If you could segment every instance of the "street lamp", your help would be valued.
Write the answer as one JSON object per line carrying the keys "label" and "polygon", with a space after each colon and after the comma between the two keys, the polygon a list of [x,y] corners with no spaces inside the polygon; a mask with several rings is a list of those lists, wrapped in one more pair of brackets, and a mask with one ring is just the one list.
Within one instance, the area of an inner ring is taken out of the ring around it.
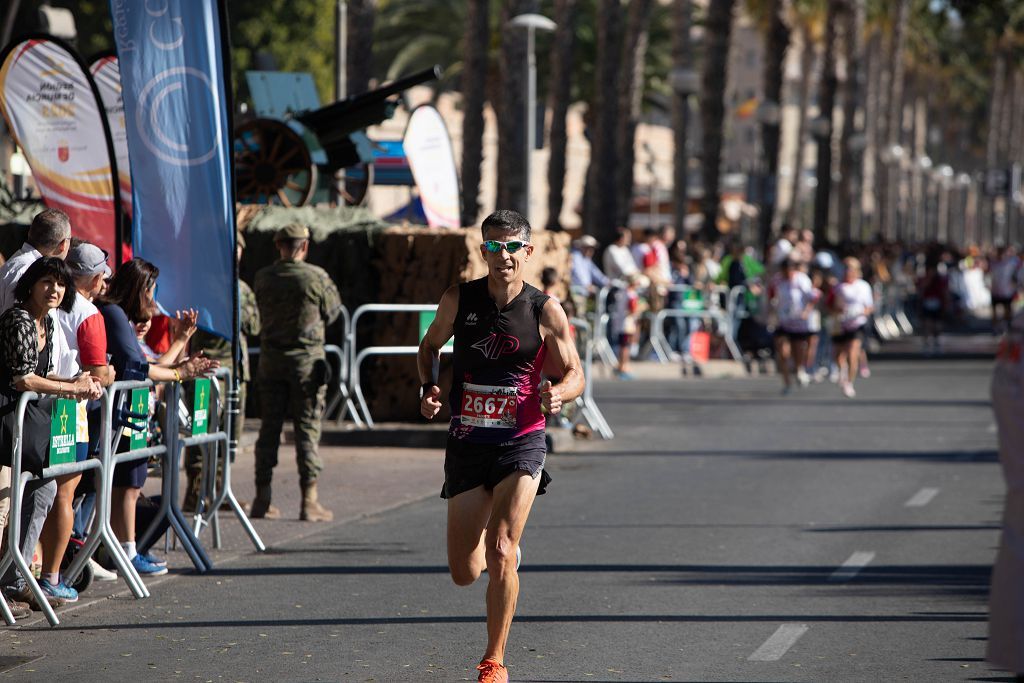
{"label": "street lamp", "polygon": [[536,118],[535,114],[536,82],[535,32],[539,30],[551,32],[555,30],[556,24],[550,19],[540,14],[529,13],[518,15],[508,22],[511,27],[527,29],[528,34],[527,57],[527,127],[526,154],[524,167],[525,171],[526,208],[528,220],[530,212],[531,168],[531,156],[535,145],[536,133]]}

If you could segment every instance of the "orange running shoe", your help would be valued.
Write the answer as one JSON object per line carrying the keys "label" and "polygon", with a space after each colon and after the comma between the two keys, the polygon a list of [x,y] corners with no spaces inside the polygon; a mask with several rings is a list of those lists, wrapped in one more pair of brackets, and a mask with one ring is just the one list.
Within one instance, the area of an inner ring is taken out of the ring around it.
{"label": "orange running shoe", "polygon": [[476,667],[479,672],[478,683],[508,683],[509,679],[507,669],[505,666],[492,659],[485,659]]}

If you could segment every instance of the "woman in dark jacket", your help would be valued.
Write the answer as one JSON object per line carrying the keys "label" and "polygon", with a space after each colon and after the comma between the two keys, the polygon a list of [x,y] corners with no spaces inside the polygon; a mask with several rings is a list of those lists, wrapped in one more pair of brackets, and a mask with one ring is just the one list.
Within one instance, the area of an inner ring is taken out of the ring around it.
{"label": "woman in dark jacket", "polygon": [[[189,380],[205,374],[219,365],[215,362],[200,355],[171,366],[151,365],[146,359],[138,343],[132,321],[142,319],[154,305],[154,298],[159,270],[155,265],[140,258],[135,258],[121,265],[111,280],[108,290],[96,303],[104,320],[107,338],[107,349],[118,380],[143,380],[147,378],[157,382]],[[133,565],[140,575],[153,576],[167,573],[166,563],[148,554],[139,554],[136,547],[135,508],[146,478],[147,464],[144,459],[116,466],[114,474],[111,525]]]}

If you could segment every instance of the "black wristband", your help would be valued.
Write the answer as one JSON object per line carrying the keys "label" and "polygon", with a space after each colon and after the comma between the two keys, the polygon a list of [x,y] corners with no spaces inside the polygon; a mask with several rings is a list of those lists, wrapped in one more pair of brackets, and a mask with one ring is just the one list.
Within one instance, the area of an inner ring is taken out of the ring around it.
{"label": "black wristband", "polygon": [[420,394],[421,400],[434,386],[438,386],[432,382],[426,382],[421,385]]}

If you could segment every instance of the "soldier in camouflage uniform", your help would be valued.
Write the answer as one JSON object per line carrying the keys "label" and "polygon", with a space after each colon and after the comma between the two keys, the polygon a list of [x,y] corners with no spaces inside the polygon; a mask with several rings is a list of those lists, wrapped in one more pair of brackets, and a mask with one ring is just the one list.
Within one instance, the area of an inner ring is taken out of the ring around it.
{"label": "soldier in camouflage uniform", "polygon": [[322,466],[318,454],[328,370],[324,348],[326,326],[337,320],[342,306],[339,292],[325,270],[305,262],[309,246],[309,230],[305,226],[291,225],[278,231],[274,239],[281,258],[273,264],[260,270],[255,276],[255,291],[262,323],[260,360],[257,375],[257,385],[260,398],[261,426],[255,450],[256,462],[255,480],[257,492],[251,511],[253,519],[281,514],[271,504],[271,485],[273,469],[277,464],[281,430],[286,413],[290,413],[294,422],[297,459],[302,497],[301,520],[330,521],[334,514],[319,504],[317,492],[317,478]]}
{"label": "soldier in camouflage uniform", "polygon": [[[258,336],[261,330],[260,317],[255,296],[251,288],[244,281],[239,280],[240,325],[241,333],[239,341],[241,360],[239,371],[239,413],[232,429],[231,438],[238,444],[241,438],[243,427],[248,384],[251,380],[247,336]],[[231,340],[199,330],[191,338],[190,350],[193,355],[202,351],[207,357],[218,360],[222,366],[230,367],[232,363],[232,349]],[[185,465],[188,478],[188,482],[182,507],[182,511],[195,511],[201,479],[202,463],[202,447],[192,446],[186,449]],[[236,258],[240,261],[245,242],[243,234],[238,232],[236,242]],[[226,419],[226,393],[224,399],[225,410],[221,420]],[[222,476],[222,471],[217,471],[218,482]]]}

